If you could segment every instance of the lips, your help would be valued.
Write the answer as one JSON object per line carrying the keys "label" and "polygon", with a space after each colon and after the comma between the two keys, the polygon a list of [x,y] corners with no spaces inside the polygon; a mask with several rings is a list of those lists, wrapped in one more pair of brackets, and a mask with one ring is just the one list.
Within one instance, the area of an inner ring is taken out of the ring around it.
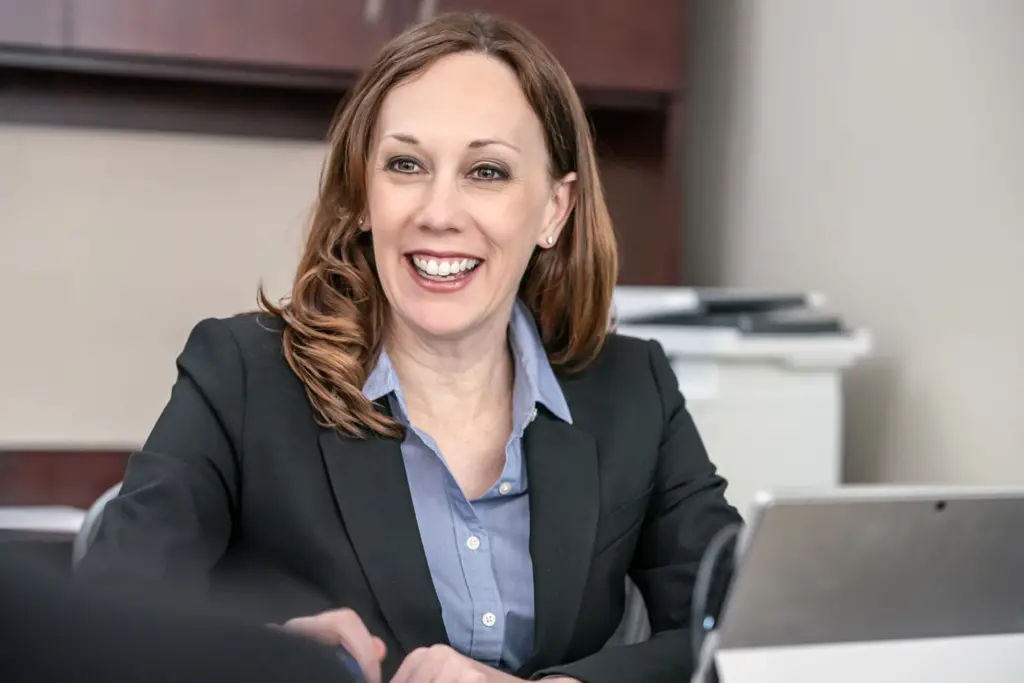
{"label": "lips", "polygon": [[409,255],[409,259],[417,273],[423,277],[434,280],[441,281],[450,280],[465,277],[481,264],[482,260],[469,256],[461,255],[441,256],[430,254],[413,253]]}
{"label": "lips", "polygon": [[485,261],[469,254],[451,252],[447,253],[414,252],[406,255],[406,262],[413,280],[420,288],[435,294],[451,294],[464,290],[475,280]]}

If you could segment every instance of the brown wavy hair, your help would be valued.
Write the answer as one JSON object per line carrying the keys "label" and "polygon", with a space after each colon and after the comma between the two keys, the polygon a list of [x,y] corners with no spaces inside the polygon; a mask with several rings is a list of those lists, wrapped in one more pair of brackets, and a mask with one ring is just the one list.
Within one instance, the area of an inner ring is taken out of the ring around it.
{"label": "brown wavy hair", "polygon": [[329,131],[330,150],[322,173],[310,229],[290,295],[275,306],[260,289],[260,308],[284,320],[283,343],[286,360],[304,385],[320,424],[358,437],[368,430],[382,436],[399,437],[403,431],[395,421],[375,408],[361,390],[381,351],[389,307],[377,275],[371,236],[358,228],[366,210],[367,166],[376,122],[384,97],[394,87],[446,55],[468,52],[488,55],[504,62],[517,74],[523,93],[544,127],[552,177],[560,178],[574,171],[577,175],[575,204],[560,238],[552,248],[535,250],[521,282],[519,296],[536,318],[540,335],[552,366],[560,373],[577,372],[594,359],[606,338],[618,265],[616,241],[601,186],[589,123],[580,99],[563,68],[535,36],[512,22],[479,13],[446,13],[408,29],[386,45],[341,104]]}

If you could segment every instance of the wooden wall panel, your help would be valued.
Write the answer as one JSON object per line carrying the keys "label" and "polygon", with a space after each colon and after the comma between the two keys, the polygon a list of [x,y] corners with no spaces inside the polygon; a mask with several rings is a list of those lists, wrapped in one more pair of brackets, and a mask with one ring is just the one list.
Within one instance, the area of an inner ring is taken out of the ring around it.
{"label": "wooden wall panel", "polygon": [[0,0],[0,45],[25,46],[36,48],[60,48],[64,41],[67,22],[67,0]]}
{"label": "wooden wall panel", "polygon": [[395,34],[394,5],[384,2],[373,4],[348,0],[294,0],[270,2],[253,2],[249,0],[72,0],[73,15],[70,47],[76,50],[124,54],[132,57],[182,59],[210,62],[239,63],[318,70],[357,71],[367,64],[383,44]]}
{"label": "wooden wall panel", "polygon": [[0,450],[0,505],[14,506],[27,505],[64,505],[86,509],[108,488],[122,479],[129,453],[122,451],[106,451]]}

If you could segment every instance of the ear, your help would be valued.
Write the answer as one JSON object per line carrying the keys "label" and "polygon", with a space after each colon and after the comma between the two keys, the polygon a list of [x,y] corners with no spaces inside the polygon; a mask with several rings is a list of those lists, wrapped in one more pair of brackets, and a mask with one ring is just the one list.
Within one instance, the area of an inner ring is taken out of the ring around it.
{"label": "ear", "polygon": [[545,213],[542,229],[539,235],[538,244],[541,248],[550,248],[556,243],[576,203],[577,197],[577,174],[572,172],[553,183],[552,190]]}

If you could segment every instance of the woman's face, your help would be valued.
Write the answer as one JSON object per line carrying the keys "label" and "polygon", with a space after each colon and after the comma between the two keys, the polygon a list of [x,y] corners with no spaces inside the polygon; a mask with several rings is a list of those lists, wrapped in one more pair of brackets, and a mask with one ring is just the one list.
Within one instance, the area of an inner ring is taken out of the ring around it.
{"label": "woman's face", "polygon": [[369,203],[365,226],[372,234],[378,273],[397,324],[421,336],[437,339],[460,339],[475,331],[505,325],[533,249],[555,243],[572,207],[576,175],[552,179],[542,125],[525,99],[513,71],[501,61],[483,55],[466,53],[444,57],[418,76],[393,88],[383,101],[371,151],[367,182]]}

